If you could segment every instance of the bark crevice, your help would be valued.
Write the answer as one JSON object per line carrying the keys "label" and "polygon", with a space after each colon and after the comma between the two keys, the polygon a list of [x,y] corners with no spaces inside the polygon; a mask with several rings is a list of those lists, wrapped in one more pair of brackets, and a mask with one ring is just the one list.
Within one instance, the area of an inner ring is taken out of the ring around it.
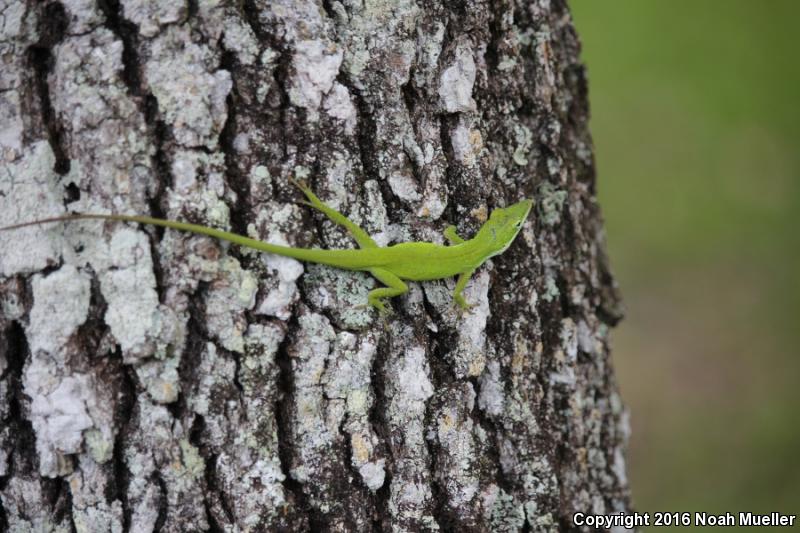
{"label": "bark crevice", "polygon": [[[291,414],[295,388],[291,357],[289,353],[289,346],[292,338],[288,333],[278,347],[275,358],[275,362],[278,368],[278,377],[276,381],[278,388],[275,405],[275,416],[278,453],[281,470],[284,477],[282,484],[296,507],[296,511],[310,524],[314,523],[312,511],[302,484],[294,478],[291,472],[293,461],[292,418]],[[297,326],[296,320],[289,324],[290,330],[295,330]]]}
{"label": "bark crevice", "polygon": [[42,124],[45,129],[46,137],[55,156],[54,172],[61,175],[67,174],[70,169],[70,161],[63,139],[63,129],[59,122],[53,107],[50,94],[50,87],[48,79],[54,65],[53,49],[64,39],[68,25],[66,13],[63,5],[58,2],[50,2],[40,6],[40,26],[39,31],[40,39],[35,45],[28,47],[28,63],[32,74],[32,91],[35,97]]}
{"label": "bark crevice", "polygon": [[117,349],[112,357],[112,362],[115,366],[120,376],[120,384],[118,400],[115,411],[115,425],[117,433],[114,439],[112,460],[112,481],[109,485],[109,492],[106,496],[107,501],[119,500],[122,508],[122,528],[124,532],[130,531],[132,511],[129,504],[128,493],[131,476],[125,457],[125,451],[127,444],[131,421],[135,419],[136,397],[136,382],[133,369],[124,365],[121,351]]}
{"label": "bark crevice", "polygon": [[[123,44],[122,57],[123,68],[121,77],[129,93],[141,112],[150,135],[155,151],[151,158],[156,180],[156,187],[151,193],[148,200],[148,206],[152,215],[157,218],[166,218],[165,191],[173,184],[173,177],[170,168],[169,156],[171,137],[168,126],[159,113],[157,98],[147,88],[142,75],[144,64],[140,51],[141,44],[138,26],[124,17],[122,3],[118,0],[99,0],[98,7],[105,17],[107,27]],[[157,235],[163,236],[164,228],[153,228]],[[159,257],[158,253],[153,255],[154,259]]]}

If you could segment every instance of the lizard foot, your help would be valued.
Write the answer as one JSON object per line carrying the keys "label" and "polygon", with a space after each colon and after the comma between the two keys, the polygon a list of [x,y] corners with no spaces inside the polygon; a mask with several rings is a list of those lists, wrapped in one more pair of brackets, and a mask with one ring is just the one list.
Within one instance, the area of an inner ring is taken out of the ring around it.
{"label": "lizard foot", "polygon": [[468,303],[464,297],[459,294],[455,296],[453,301],[456,306],[460,309],[461,313],[469,313],[475,308],[480,304],[474,303],[472,304]]}
{"label": "lizard foot", "polygon": [[392,309],[388,308],[381,302],[374,303],[370,302],[366,304],[360,304],[353,306],[353,309],[360,310],[371,308],[376,309],[381,316],[388,316],[392,314]]}
{"label": "lizard foot", "polygon": [[309,190],[309,186],[308,185],[304,180],[295,178],[293,177],[289,177],[289,181],[294,185],[304,191]]}

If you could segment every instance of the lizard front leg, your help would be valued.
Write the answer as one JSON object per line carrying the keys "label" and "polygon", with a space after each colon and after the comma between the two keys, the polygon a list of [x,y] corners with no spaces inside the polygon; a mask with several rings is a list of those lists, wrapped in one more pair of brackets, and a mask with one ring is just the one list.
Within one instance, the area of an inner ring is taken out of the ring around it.
{"label": "lizard front leg", "polygon": [[377,309],[382,315],[387,313],[385,305],[381,298],[391,298],[405,293],[409,290],[407,284],[401,280],[398,276],[387,270],[379,268],[372,268],[369,271],[375,278],[386,286],[371,290],[368,295],[368,303]]}
{"label": "lizard front leg", "polygon": [[461,244],[466,241],[458,235],[455,225],[450,225],[444,230],[443,235],[450,243],[454,245]]}
{"label": "lizard front leg", "polygon": [[299,181],[292,179],[291,181],[304,193],[308,200],[301,203],[317,209],[326,215],[333,222],[346,228],[361,248],[374,248],[378,247],[377,243],[372,239],[366,231],[339,212],[321,201],[308,186]]}

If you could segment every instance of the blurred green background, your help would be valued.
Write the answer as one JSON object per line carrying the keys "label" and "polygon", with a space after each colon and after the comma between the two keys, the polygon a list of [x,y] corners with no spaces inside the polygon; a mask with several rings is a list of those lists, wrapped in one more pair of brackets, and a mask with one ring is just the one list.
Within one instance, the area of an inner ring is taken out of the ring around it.
{"label": "blurred green background", "polygon": [[623,396],[630,410],[633,431],[628,458],[635,507],[641,511],[773,511],[800,512],[800,280],[800,60],[797,55],[800,18],[800,1],[709,0],[697,2],[572,0],[571,6],[589,70],[592,133],[596,150],[599,194],[605,217],[610,258],[627,306],[627,317],[613,333],[613,355]]}

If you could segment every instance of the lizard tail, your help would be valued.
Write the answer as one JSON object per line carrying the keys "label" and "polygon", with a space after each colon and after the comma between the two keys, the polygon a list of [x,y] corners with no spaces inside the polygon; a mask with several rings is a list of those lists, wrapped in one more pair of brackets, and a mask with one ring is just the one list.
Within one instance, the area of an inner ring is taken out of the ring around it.
{"label": "lizard tail", "polygon": [[349,250],[334,251],[315,249],[296,248],[268,243],[233,233],[201,225],[137,215],[74,214],[63,216],[46,218],[24,223],[17,224],[0,228],[0,232],[42,224],[81,220],[106,220],[123,221],[158,226],[192,233],[205,235],[256,250],[294,258],[299,260],[332,265],[347,268],[347,266],[340,265],[336,259],[339,254],[335,252],[348,252]]}

